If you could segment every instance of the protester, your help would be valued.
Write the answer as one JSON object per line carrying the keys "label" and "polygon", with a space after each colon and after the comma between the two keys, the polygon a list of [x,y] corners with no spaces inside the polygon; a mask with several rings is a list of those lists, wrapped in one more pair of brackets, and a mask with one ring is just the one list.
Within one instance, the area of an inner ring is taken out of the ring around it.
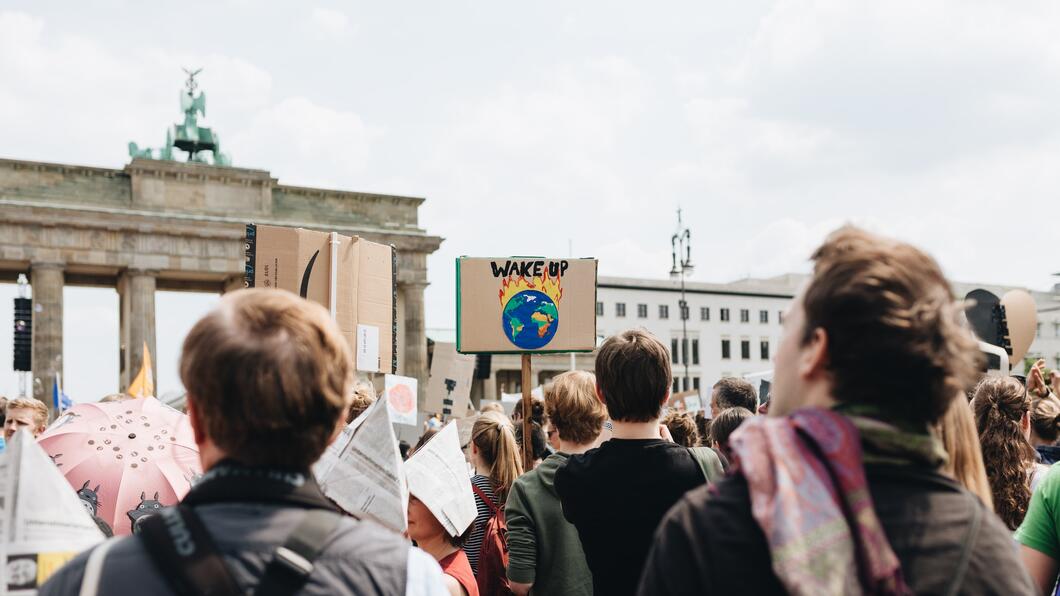
{"label": "protester", "polygon": [[[557,429],[556,429],[554,423],[553,425],[550,420],[546,421],[545,432],[550,453],[554,453],[560,449],[560,441]],[[548,399],[546,395],[546,404]]]}
{"label": "protester", "polygon": [[712,420],[711,418],[707,418],[704,411],[700,410],[695,413],[695,421],[700,439],[702,444],[712,444],[713,441],[711,436],[710,427]]}
{"label": "protester", "polygon": [[[471,478],[472,485],[479,490],[475,494],[477,513],[472,532],[464,547],[473,570],[477,573],[479,556],[486,524],[492,514],[493,508],[503,509],[511,486],[523,472],[520,453],[516,440],[512,421],[500,414],[489,412],[479,416],[472,428],[471,461],[477,473]],[[488,504],[479,493],[490,500]]]}
{"label": "protester", "polygon": [[376,401],[376,396],[374,388],[371,384],[365,381],[359,381],[354,385],[353,397],[347,419],[347,424],[351,422],[362,414],[369,407]]}
{"label": "protester", "polygon": [[696,424],[691,415],[686,412],[670,411],[662,420],[662,424],[667,427],[674,442],[685,447],[698,447],[700,444],[700,438]]}
{"label": "protester", "polygon": [[556,376],[550,390],[545,393],[545,411],[558,439],[559,449],[533,470],[519,477],[513,485],[505,509],[508,533],[509,561],[508,574],[513,591],[520,596],[531,593],[538,595],[593,595],[592,576],[587,565],[577,531],[563,516],[562,508],[554,484],[555,475],[571,455],[583,453],[596,446],[608,413],[595,395],[595,375],[584,371],[572,371]]}
{"label": "protester", "polygon": [[935,426],[935,430],[948,457],[942,468],[942,472],[956,481],[978,497],[989,510],[995,508],[989,481],[984,464],[978,433],[970,404],[962,394],[954,399],[944,415]]}
{"label": "protester", "polygon": [[49,412],[47,406],[41,401],[31,398],[16,398],[7,402],[6,413],[4,424],[4,435],[5,443],[10,440],[19,429],[26,428],[35,439],[46,430]]}
{"label": "protester", "polygon": [[501,403],[495,402],[491,402],[482,406],[481,411],[482,415],[488,412],[493,412],[498,413],[502,415],[506,415],[504,408]]}
{"label": "protester", "polygon": [[[445,589],[439,567],[431,557],[375,522],[341,516],[322,494],[309,468],[343,427],[354,380],[352,351],[326,309],[288,292],[253,288],[224,295],[219,305],[195,325],[184,342],[180,363],[180,379],[187,389],[188,413],[205,474],[177,508],[167,508],[145,519],[141,535],[115,539],[77,557],[42,586],[41,596],[79,594],[82,582],[97,578],[99,594],[172,594],[183,584],[185,593],[250,593],[260,585],[289,587],[302,594],[406,594]],[[311,563],[308,574],[292,573],[302,559]]]}
{"label": "protester", "polygon": [[[535,397],[531,397],[531,420],[539,425],[543,425],[545,421],[545,412],[544,401]],[[523,413],[524,399],[521,398],[517,403],[512,413],[511,418],[513,422],[521,422]]]}
{"label": "protester", "polygon": [[742,407],[734,407],[723,410],[711,424],[713,439],[713,446],[715,450],[720,452],[725,461],[731,462],[732,456],[728,443],[730,436],[742,423],[755,415],[749,410]]}
{"label": "protester", "polygon": [[734,407],[742,407],[754,413],[758,410],[758,400],[757,393],[753,385],[744,379],[732,377],[726,377],[717,381],[713,387],[712,392],[711,405],[712,419],[716,418],[721,411]]}
{"label": "protester", "polygon": [[784,315],[768,416],[749,418],[729,440],[737,469],[709,491],[700,488],[686,495],[661,524],[640,587],[640,594],[918,594],[1028,594],[1034,589],[1013,548],[1009,531],[976,497],[939,472],[946,455],[928,428],[944,415],[954,397],[967,390],[977,377],[978,344],[962,323],[963,318],[948,282],[932,258],[911,246],[846,226],[831,235],[814,254],[814,274]]}
{"label": "protester", "polygon": [[415,541],[417,546],[432,556],[438,563],[444,575],[443,580],[450,596],[478,596],[479,592],[472,569],[462,546],[471,531],[471,525],[460,535],[452,537],[425,504],[415,494],[410,494],[408,510],[408,537]]}
{"label": "protester", "polygon": [[660,427],[661,409],[668,399],[672,380],[669,351],[657,338],[642,330],[629,330],[607,339],[598,350],[595,365],[597,395],[604,402],[613,425],[612,438],[599,447],[583,454],[570,456],[567,464],[556,472],[555,489],[561,500],[564,517],[576,527],[592,576],[595,594],[619,595],[634,593],[656,528],[667,510],[686,492],[705,483],[704,471],[690,450],[661,438]]}
{"label": "protester", "polygon": [[[541,463],[550,453],[547,436],[541,425],[536,422],[532,422],[531,427],[531,452],[533,459],[531,470]],[[521,454],[523,447],[523,427],[521,423],[513,421],[514,425],[514,431],[517,446]]]}
{"label": "protester", "polygon": [[439,429],[432,428],[425,431],[419,438],[414,446],[410,449],[408,451],[406,459],[412,456],[415,452],[419,450],[432,438],[439,432]]}
{"label": "protester", "polygon": [[1020,525],[1028,507],[1031,495],[1047,468],[1036,463],[1036,453],[1029,441],[1030,433],[1030,400],[1026,388],[1014,377],[988,377],[979,384],[975,392],[972,405],[987,474],[989,480],[996,513],[1013,531]]}
{"label": "protester", "polygon": [[1037,451],[1039,460],[1044,464],[1051,465],[1060,459],[1060,446],[1055,445],[1060,437],[1060,399],[1052,396],[1033,400],[1030,407],[1031,423],[1030,441]]}

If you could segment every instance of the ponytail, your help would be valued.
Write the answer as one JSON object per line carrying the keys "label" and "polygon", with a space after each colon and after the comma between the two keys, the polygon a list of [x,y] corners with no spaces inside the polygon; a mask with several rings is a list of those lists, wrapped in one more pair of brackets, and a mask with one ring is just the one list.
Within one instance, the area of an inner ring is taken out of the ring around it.
{"label": "ponytail", "polygon": [[1023,435],[1020,426],[1022,416],[1029,412],[1030,402],[1026,390],[1016,379],[1009,377],[992,377],[983,380],[976,390],[972,405],[987,474],[991,488],[995,511],[1011,530],[1015,530],[1021,523],[1029,505],[1031,495],[1028,472],[1035,461],[1035,451]]}
{"label": "ponytail", "polygon": [[477,419],[472,428],[472,440],[488,469],[488,476],[494,493],[502,504],[506,501],[507,495],[514,482],[523,472],[519,447],[516,441],[512,423],[505,415],[494,412],[486,412]]}
{"label": "ponytail", "polygon": [[1035,434],[1048,444],[1055,444],[1060,435],[1060,400],[1051,395],[1033,401],[1030,408],[1031,420]]}

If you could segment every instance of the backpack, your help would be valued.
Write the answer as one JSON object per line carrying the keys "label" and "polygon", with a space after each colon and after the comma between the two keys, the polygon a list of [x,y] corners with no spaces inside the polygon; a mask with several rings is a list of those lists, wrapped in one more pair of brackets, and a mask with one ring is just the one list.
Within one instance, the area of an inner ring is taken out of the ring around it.
{"label": "backpack", "polygon": [[513,595],[506,573],[509,559],[509,554],[506,540],[507,530],[504,511],[490,499],[477,486],[472,485],[474,492],[491,509],[491,515],[486,522],[478,560],[476,580],[479,589],[479,593],[483,596],[504,596]]}

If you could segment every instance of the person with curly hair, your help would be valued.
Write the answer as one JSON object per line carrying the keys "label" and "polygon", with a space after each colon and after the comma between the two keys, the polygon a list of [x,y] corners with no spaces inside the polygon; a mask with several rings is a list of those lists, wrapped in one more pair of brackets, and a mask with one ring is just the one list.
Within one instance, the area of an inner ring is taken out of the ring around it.
{"label": "person with curly hair", "polygon": [[1010,377],[989,377],[980,382],[974,394],[972,406],[996,513],[1012,531],[1019,527],[1027,511],[1033,488],[1046,468],[1036,463],[1035,451],[1029,441],[1030,433],[1030,400],[1027,390],[1017,379]]}

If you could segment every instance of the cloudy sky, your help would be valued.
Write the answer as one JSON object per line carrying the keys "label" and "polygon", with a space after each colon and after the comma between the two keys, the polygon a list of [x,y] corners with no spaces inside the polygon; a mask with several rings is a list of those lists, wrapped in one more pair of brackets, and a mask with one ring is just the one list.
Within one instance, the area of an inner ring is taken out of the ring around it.
{"label": "cloudy sky", "polygon": [[[1052,2],[875,2],[824,1],[499,3],[445,2],[360,3],[227,1],[155,3],[113,1],[50,3],[9,0],[0,5],[0,157],[120,168],[127,162],[126,143],[157,146],[177,118],[183,66],[204,67],[200,85],[208,94],[208,118],[236,165],[270,170],[283,183],[424,196],[421,225],[447,240],[429,262],[428,327],[453,327],[452,259],[458,255],[549,254],[599,257],[602,274],[664,278],[669,266],[669,240],[680,205],[693,232],[697,280],[723,281],[806,269],[806,255],[828,230],[850,220],[931,249],[952,278],[1049,288],[1060,265],[1056,239],[1060,206],[1060,7]],[[65,365],[68,393],[83,401],[117,388],[117,296],[111,290],[67,288]],[[181,337],[215,297],[159,293],[159,391],[176,390],[175,361]],[[18,389],[10,364],[10,327],[0,324],[0,394]],[[9,305],[13,286],[0,286],[0,300]]]}

